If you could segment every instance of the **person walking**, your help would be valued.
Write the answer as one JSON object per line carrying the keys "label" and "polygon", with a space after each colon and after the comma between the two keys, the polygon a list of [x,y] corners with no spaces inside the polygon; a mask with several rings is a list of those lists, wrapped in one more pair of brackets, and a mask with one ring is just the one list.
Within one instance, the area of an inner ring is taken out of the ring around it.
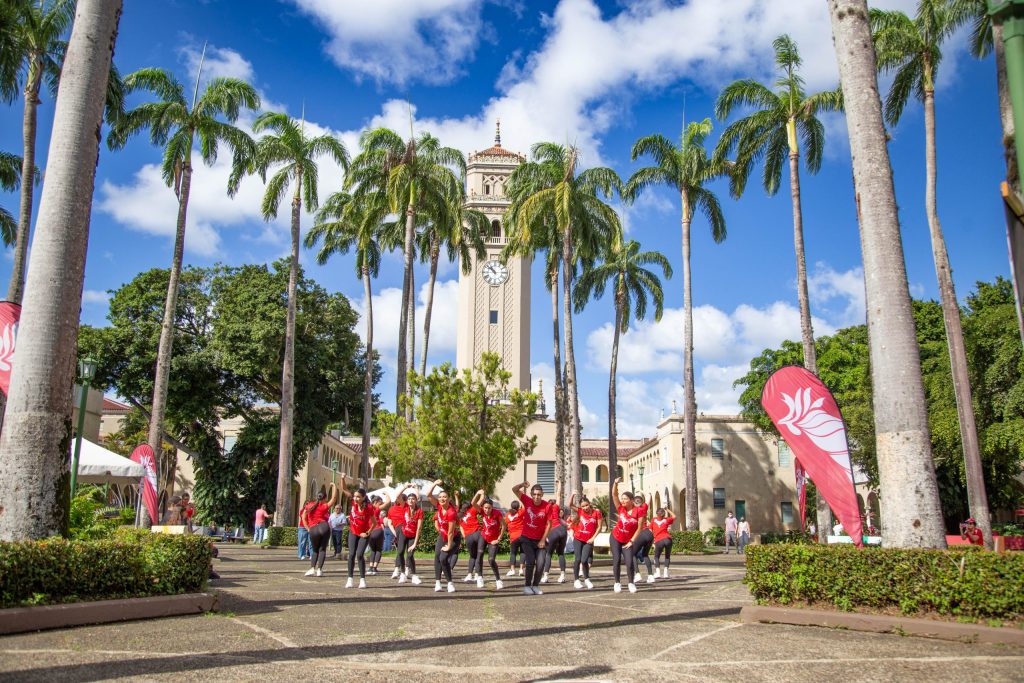
{"label": "person walking", "polygon": [[559,503],[562,499],[562,485],[560,481],[556,487],[556,497],[549,500],[549,511],[550,529],[546,546],[547,550],[544,570],[540,579],[540,583],[547,583],[553,557],[557,554],[559,559],[560,575],[557,583],[563,583],[565,579],[566,562],[565,557],[566,545],[568,537],[567,528],[561,519],[562,513]]}
{"label": "person walking", "polygon": [[255,513],[253,544],[258,544],[262,543],[266,537],[267,522],[268,516],[265,503],[259,507]]}
{"label": "person walking", "polygon": [[749,544],[751,536],[750,526],[745,517],[741,517],[737,528],[738,536],[738,554],[744,554],[745,547]]}
{"label": "person walking", "polygon": [[593,584],[590,579],[590,566],[593,556],[593,542],[601,527],[602,521],[602,512],[593,506],[586,496],[581,497],[579,506],[576,506],[576,496],[574,492],[570,500],[569,506],[573,513],[572,529],[574,537],[574,588],[578,590],[585,586],[588,590],[593,590]]}
{"label": "person walking", "polygon": [[517,574],[521,576],[523,572],[523,567],[520,561],[522,554],[522,542],[521,538],[525,511],[518,500],[513,500],[509,510],[504,516],[505,526],[508,531],[510,540],[510,568],[506,576],[511,577]]}
{"label": "person walking", "polygon": [[309,532],[311,550],[310,559],[310,567],[305,576],[322,576],[322,570],[331,536],[331,528],[329,524],[330,510],[334,507],[338,497],[337,489],[332,482],[329,489],[331,493],[329,500],[325,501],[326,496],[324,492],[319,492],[314,503],[303,508],[300,518]]}
{"label": "person walking", "polygon": [[423,511],[419,504],[418,495],[414,492],[407,494],[403,522],[397,527],[396,538],[396,563],[398,563],[398,583],[404,583],[411,574],[411,581],[414,585],[418,585],[422,582],[417,574],[414,552],[418,545],[423,522]]}
{"label": "person walking", "polygon": [[[653,533],[655,553],[655,575],[664,578],[669,578],[669,569],[671,560],[672,542],[670,528],[676,519],[668,507],[657,509],[654,518],[649,522]],[[664,553],[665,559],[665,566],[661,566],[661,557]]]}
{"label": "person walking", "polygon": [[461,542],[458,520],[458,511],[449,498],[448,492],[442,491],[435,496],[434,492],[444,481],[436,479],[425,492],[429,501],[436,507],[435,520],[435,527],[439,533],[435,546],[435,592],[443,591],[442,580],[442,574],[447,582],[447,592],[452,593],[456,591],[452,578],[453,565],[452,556],[457,558]]}
{"label": "person walking", "polygon": [[481,526],[481,536],[484,543],[484,550],[479,554],[477,562],[477,587],[482,588],[484,583],[482,578],[483,566],[483,556],[486,551],[489,565],[495,577],[495,590],[501,590],[503,586],[496,559],[499,543],[505,528],[504,517],[493,505],[493,500],[486,498],[482,501],[480,518]]}
{"label": "person walking", "polygon": [[358,588],[362,589],[366,588],[366,560],[365,556],[370,534],[376,526],[377,520],[377,509],[368,501],[365,489],[360,487],[349,491],[346,485],[346,474],[341,475],[341,496],[347,495],[352,497],[352,503],[348,513],[349,523],[348,546],[348,576],[345,587],[350,589],[353,585],[355,564],[358,560],[360,578]]}
{"label": "person walking", "polygon": [[[395,486],[396,498],[387,508],[387,515],[384,521],[387,530],[394,539],[394,545],[396,550],[395,565],[391,578],[396,579],[405,566],[403,553],[405,544],[402,540],[402,533],[401,528],[405,521],[408,508],[407,502],[408,498],[403,484]],[[385,539],[385,551],[388,551],[387,533]]]}
{"label": "person walking", "polygon": [[[542,592],[539,588],[541,573],[546,561],[546,545],[551,526],[551,515],[550,504],[544,500],[544,489],[539,483],[530,487],[529,482],[525,481],[513,487],[513,495],[517,496],[524,509],[523,529],[521,538],[525,569],[525,578],[524,594],[541,596]],[[530,496],[526,496],[524,492],[529,487]]]}
{"label": "person walking", "polygon": [[725,525],[725,554],[729,554],[730,546],[736,547],[737,541],[738,522],[731,511],[727,513]]}
{"label": "person walking", "polygon": [[619,493],[619,486],[622,482],[622,478],[618,477],[613,484],[612,497],[618,502],[616,526],[612,529],[610,541],[614,582],[613,591],[617,593],[621,592],[621,565],[625,563],[628,581],[628,590],[634,594],[637,590],[634,580],[635,551],[634,546],[636,538],[645,526],[644,520],[635,504],[633,494],[629,492]]}
{"label": "person walking", "polygon": [[348,522],[348,518],[344,513],[341,504],[336,504],[328,520],[331,529],[333,552],[332,558],[337,559],[344,544],[344,529]]}

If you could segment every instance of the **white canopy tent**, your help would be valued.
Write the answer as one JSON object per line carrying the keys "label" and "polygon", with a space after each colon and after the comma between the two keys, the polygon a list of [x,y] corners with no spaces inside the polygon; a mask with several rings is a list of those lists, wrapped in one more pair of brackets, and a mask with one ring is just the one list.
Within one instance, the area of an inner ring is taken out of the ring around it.
{"label": "white canopy tent", "polygon": [[[88,440],[82,439],[78,470],[78,483],[116,483],[137,484],[144,473],[144,468],[139,464]],[[74,445],[74,440],[71,445],[71,455],[73,459]]]}

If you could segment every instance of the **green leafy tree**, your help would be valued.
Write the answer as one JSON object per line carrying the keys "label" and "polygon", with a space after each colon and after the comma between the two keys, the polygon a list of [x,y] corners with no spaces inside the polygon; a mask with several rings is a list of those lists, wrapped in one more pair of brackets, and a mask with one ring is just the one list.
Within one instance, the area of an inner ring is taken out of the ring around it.
{"label": "green leafy tree", "polygon": [[699,529],[696,472],[696,407],[693,352],[693,313],[691,275],[691,240],[690,229],[695,213],[701,212],[710,225],[712,237],[718,243],[726,238],[726,223],[720,204],[715,194],[704,185],[726,174],[730,164],[716,157],[709,158],[703,143],[712,130],[711,120],[706,120],[685,125],[679,147],[660,134],[643,137],[633,145],[632,158],[649,155],[653,158],[655,165],[637,170],[627,183],[626,193],[634,200],[644,189],[659,186],[667,187],[679,193],[681,206],[684,318],[684,451],[686,500],[685,519],[687,529]]}
{"label": "green leafy tree", "polygon": [[529,457],[536,446],[536,437],[526,437],[526,429],[536,410],[537,398],[535,394],[509,388],[510,373],[502,369],[500,356],[485,352],[475,368],[458,371],[447,363],[434,369],[426,377],[410,372],[411,396],[402,399],[417,401],[417,413],[414,421],[407,421],[400,415],[386,415],[380,422],[380,441],[373,448],[374,453],[397,481],[420,477],[443,479],[449,490],[470,492],[482,489],[490,493],[498,481],[522,458]]}
{"label": "green leafy tree", "polygon": [[[13,192],[19,189],[22,160],[19,156],[5,152],[0,152],[0,190],[7,192]],[[0,207],[0,240],[8,246],[14,243],[17,230],[17,221],[7,209]]]}

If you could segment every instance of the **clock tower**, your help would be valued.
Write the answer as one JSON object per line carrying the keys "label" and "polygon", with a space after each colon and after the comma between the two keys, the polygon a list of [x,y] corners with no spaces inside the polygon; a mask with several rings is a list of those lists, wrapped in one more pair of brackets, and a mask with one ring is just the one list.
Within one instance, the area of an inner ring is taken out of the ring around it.
{"label": "clock tower", "polygon": [[490,229],[485,237],[486,255],[482,260],[472,255],[472,267],[468,275],[460,270],[458,297],[458,321],[456,362],[459,369],[473,367],[484,352],[495,352],[501,357],[504,368],[512,374],[508,387],[530,391],[530,258],[513,257],[506,263],[500,260],[501,252],[508,240],[503,222],[505,211],[511,202],[505,195],[505,185],[510,174],[526,160],[523,156],[504,149],[501,145],[499,121],[493,147],[469,155],[467,167],[467,208],[483,212],[490,221]]}

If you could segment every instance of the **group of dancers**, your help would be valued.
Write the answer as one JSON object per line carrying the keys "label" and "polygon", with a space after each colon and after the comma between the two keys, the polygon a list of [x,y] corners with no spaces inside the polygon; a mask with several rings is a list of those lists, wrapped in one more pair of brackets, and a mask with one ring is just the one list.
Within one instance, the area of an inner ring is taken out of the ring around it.
{"label": "group of dancers", "polygon": [[[562,500],[560,488],[553,499],[545,500],[543,486],[524,482],[513,487],[514,500],[506,514],[498,510],[482,489],[464,504],[440,488],[444,481],[436,480],[423,493],[435,509],[433,522],[438,533],[434,551],[434,592],[455,592],[453,573],[463,546],[468,552],[468,572],[464,580],[484,589],[484,558],[493,574],[496,591],[504,588],[497,561],[498,543],[507,532],[511,548],[509,576],[524,576],[524,595],[542,595],[540,584],[548,582],[554,556],[558,556],[560,584],[565,581],[566,567],[565,550],[570,532],[574,538],[573,588],[593,590],[590,574],[596,537],[607,527],[602,514],[586,497],[571,496],[567,515],[557,501]],[[399,485],[396,500],[385,494],[370,497],[363,488],[348,486],[344,473],[341,482],[305,505],[299,517],[310,533],[311,565],[305,576],[322,576],[331,534],[328,518],[339,498],[352,498],[348,508],[349,532],[346,588],[353,588],[356,566],[359,573],[358,588],[366,588],[366,575],[375,575],[382,555],[385,527],[395,533],[395,566],[390,578],[420,586],[415,556],[425,521],[424,510],[414,487]],[[617,593],[622,591],[622,569],[625,565],[628,591],[636,593],[642,567],[646,567],[648,584],[669,576],[672,542],[670,527],[676,518],[668,508],[659,508],[650,516],[650,500],[639,494],[619,491],[620,478],[613,483],[611,498],[617,502],[617,518],[609,533],[614,582],[612,588]],[[653,549],[655,567],[650,557]]]}

